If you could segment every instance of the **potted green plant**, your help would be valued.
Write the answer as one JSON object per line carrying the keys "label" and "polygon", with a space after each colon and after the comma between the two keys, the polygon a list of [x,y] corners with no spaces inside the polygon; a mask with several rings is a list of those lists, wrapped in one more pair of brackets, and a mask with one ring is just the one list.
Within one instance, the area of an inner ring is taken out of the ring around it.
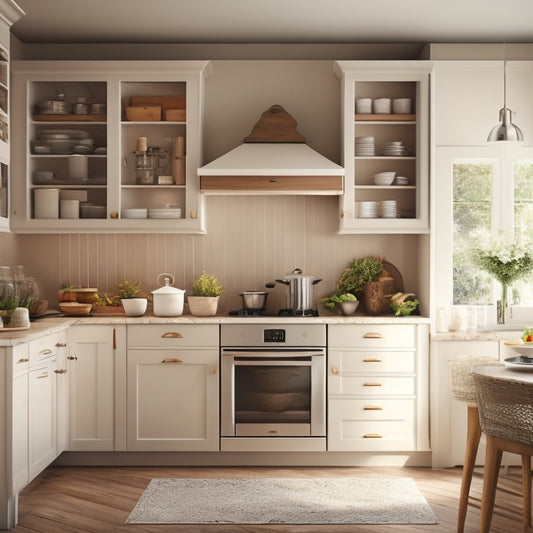
{"label": "potted green plant", "polygon": [[125,280],[119,283],[118,283],[115,289],[115,294],[120,300],[124,308],[125,314],[128,316],[141,316],[145,313],[147,306],[147,298],[142,291],[140,281],[139,279],[133,282]]}
{"label": "potted green plant", "polygon": [[93,305],[92,312],[94,314],[106,315],[107,314],[124,314],[125,312],[121,299],[116,295],[103,292],[98,294],[98,296]]}
{"label": "potted green plant", "polygon": [[212,316],[216,315],[219,296],[224,292],[224,288],[213,274],[207,274],[204,270],[200,277],[193,281],[192,288],[192,296],[187,297],[190,313],[195,316]]}

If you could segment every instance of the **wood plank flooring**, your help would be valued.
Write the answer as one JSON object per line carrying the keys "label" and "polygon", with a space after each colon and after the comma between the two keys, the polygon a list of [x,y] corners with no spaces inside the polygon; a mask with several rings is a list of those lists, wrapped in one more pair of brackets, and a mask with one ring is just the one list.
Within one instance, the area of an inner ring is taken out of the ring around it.
{"label": "wood plank flooring", "polygon": [[[67,533],[71,532],[190,533],[361,533],[413,532],[446,533],[455,532],[461,476],[461,468],[443,469],[417,468],[304,467],[245,467],[85,467],[55,466],[47,469],[23,491],[19,499],[19,523],[12,532]],[[126,519],[149,482],[152,478],[185,477],[225,478],[231,477],[334,477],[338,476],[371,477],[412,477],[439,519],[439,525],[352,525],[318,526],[240,525],[124,525]],[[500,474],[494,517],[491,533],[513,533],[521,530],[522,495],[520,470]],[[471,490],[465,533],[477,533],[479,525],[479,511],[482,487],[482,475],[474,474]]]}

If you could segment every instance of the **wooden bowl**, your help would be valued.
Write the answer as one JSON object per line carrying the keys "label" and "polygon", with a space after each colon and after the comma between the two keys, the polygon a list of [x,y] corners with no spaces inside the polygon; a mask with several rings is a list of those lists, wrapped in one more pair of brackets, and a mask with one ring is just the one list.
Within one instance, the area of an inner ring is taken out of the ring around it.
{"label": "wooden bowl", "polygon": [[67,315],[76,316],[86,316],[90,314],[92,308],[92,304],[88,304],[73,302],[60,302],[59,307],[62,312]]}

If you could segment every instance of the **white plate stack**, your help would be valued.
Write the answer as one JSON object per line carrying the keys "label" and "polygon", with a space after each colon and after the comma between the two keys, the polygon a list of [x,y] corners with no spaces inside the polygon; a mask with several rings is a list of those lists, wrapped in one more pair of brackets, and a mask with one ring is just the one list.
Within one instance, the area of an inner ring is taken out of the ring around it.
{"label": "white plate stack", "polygon": [[380,202],[380,218],[397,218],[397,204],[396,200],[386,200]]}
{"label": "white plate stack", "polygon": [[375,154],[375,137],[355,137],[355,156],[365,157],[374,156]]}
{"label": "white plate stack", "polygon": [[374,201],[363,201],[359,203],[359,218],[377,218],[378,208],[378,202]]}
{"label": "white plate stack", "polygon": [[123,219],[146,219],[148,215],[148,210],[145,208],[131,208],[127,209],[122,209],[121,214]]}
{"label": "white plate stack", "polygon": [[182,212],[180,208],[152,208],[148,210],[148,218],[157,219],[172,219],[181,218],[181,212]]}
{"label": "white plate stack", "polygon": [[384,156],[391,156],[396,157],[406,155],[406,149],[402,141],[391,141],[385,143],[383,153]]}

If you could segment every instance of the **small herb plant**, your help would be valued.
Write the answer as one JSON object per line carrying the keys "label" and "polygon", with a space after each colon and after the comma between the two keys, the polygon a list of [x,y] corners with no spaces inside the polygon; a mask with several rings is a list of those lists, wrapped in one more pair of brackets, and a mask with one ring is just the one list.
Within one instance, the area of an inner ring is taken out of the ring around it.
{"label": "small herb plant", "polygon": [[192,283],[192,296],[216,297],[220,296],[224,292],[224,288],[219,282],[217,278],[211,274],[207,274],[204,270],[201,276]]}
{"label": "small herb plant", "polygon": [[141,294],[141,289],[140,280],[132,281],[125,280],[119,283],[118,283],[115,289],[115,295],[120,299],[127,299],[139,297],[143,297]]}
{"label": "small herb plant", "polygon": [[106,293],[98,293],[98,299],[94,302],[93,306],[112,306],[117,307],[121,305],[121,299],[116,295],[109,295]]}
{"label": "small herb plant", "polygon": [[392,301],[390,305],[391,310],[395,316],[409,316],[413,314],[419,314],[419,300],[416,299],[412,300],[405,300],[402,302],[398,302]]}
{"label": "small herb plant", "polygon": [[330,309],[334,309],[335,304],[339,303],[348,302],[354,302],[358,301],[357,297],[350,293],[344,293],[339,295],[335,294],[330,297],[322,299],[326,308]]}

